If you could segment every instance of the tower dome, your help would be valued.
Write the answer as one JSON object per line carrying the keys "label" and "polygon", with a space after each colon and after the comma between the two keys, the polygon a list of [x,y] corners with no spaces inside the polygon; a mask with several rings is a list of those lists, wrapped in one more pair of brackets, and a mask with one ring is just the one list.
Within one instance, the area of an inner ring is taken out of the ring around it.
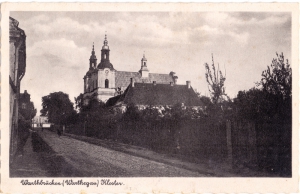
{"label": "tower dome", "polygon": [[94,48],[94,44],[93,42],[93,46],[91,54],[89,61],[90,61],[90,70],[93,69],[95,69],[97,64],[97,58],[95,54]]}
{"label": "tower dome", "polygon": [[105,37],[102,48],[103,49],[109,50],[108,41],[107,40],[107,36],[105,33]]}
{"label": "tower dome", "polygon": [[97,58],[95,54],[94,48],[94,44],[93,42],[93,46],[90,58],[90,60],[97,60]]}
{"label": "tower dome", "polygon": [[99,63],[97,68],[100,69],[109,68],[110,70],[114,70],[114,68],[112,64],[110,63],[109,56],[110,51],[109,48],[107,39],[107,35],[105,33],[104,45],[102,46],[101,55],[101,62]]}

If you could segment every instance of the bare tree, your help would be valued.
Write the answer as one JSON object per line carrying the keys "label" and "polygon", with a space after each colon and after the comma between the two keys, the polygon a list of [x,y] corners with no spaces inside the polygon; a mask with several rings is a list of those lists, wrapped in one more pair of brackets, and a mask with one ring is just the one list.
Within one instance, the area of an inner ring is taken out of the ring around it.
{"label": "bare tree", "polygon": [[219,65],[218,64],[218,69],[216,70],[214,62],[213,55],[212,56],[212,66],[211,64],[212,72],[208,63],[206,63],[205,64],[206,73],[205,73],[207,84],[208,82],[208,88],[211,95],[212,101],[215,105],[216,104],[225,100],[225,96],[228,100],[229,98],[225,92],[225,88],[224,85],[226,78],[226,69],[225,72],[225,77],[219,69]]}

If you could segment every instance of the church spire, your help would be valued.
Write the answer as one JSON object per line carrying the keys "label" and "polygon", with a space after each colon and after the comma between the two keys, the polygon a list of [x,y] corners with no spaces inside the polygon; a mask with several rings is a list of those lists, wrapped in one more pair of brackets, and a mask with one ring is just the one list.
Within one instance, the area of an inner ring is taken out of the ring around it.
{"label": "church spire", "polygon": [[145,52],[144,50],[143,57],[141,60],[141,67],[143,70],[143,67],[147,67],[147,59],[145,57]]}
{"label": "church spire", "polygon": [[113,66],[110,62],[109,56],[110,52],[107,39],[107,35],[105,32],[105,36],[101,52],[101,61],[98,65],[98,69],[101,69],[108,68],[112,70],[114,70]]}
{"label": "church spire", "polygon": [[93,42],[92,55],[95,55],[94,46],[94,42]]}
{"label": "church spire", "polygon": [[104,40],[102,49],[110,50],[109,49],[107,38],[107,35],[105,31],[105,39]]}
{"label": "church spire", "polygon": [[92,54],[90,57],[90,69],[96,68],[97,60],[97,58],[95,54],[94,47],[94,43],[93,41],[93,46],[91,54]]}
{"label": "church spire", "polygon": [[147,60],[145,56],[145,51],[143,54],[143,58],[141,60],[141,67],[140,72],[142,75],[142,77],[148,77],[149,71],[147,67]]}

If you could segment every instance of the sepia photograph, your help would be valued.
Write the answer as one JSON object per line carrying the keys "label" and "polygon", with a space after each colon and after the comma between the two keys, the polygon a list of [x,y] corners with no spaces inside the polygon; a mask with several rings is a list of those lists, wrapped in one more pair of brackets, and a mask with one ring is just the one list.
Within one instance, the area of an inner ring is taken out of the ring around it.
{"label": "sepia photograph", "polygon": [[[171,180],[198,181],[213,178],[217,180],[268,180],[273,185],[278,181],[291,181],[298,177],[298,134],[297,130],[298,114],[298,82],[298,38],[293,38],[297,14],[289,3],[281,9],[274,6],[274,10],[255,10],[252,3],[249,10],[244,8],[233,10],[207,8],[192,9],[193,5],[187,4],[180,10],[180,3],[169,6],[145,4],[139,9],[139,4],[131,4],[133,8],[125,9],[108,5],[99,6],[98,10],[66,5],[65,9],[44,8],[30,4],[29,9],[15,9],[11,3],[7,8],[1,28],[7,28],[0,41],[7,41],[4,46],[5,72],[1,77],[8,83],[2,94],[6,100],[1,97],[1,115],[6,115],[5,133],[1,135],[7,141],[1,149],[6,151],[4,165],[8,167],[1,179],[14,180],[18,186],[32,189],[36,186],[67,188],[73,186],[86,188],[106,186],[124,188],[120,191],[144,191],[132,189],[128,181],[137,178],[148,181]],[[137,180],[134,188],[140,188]],[[191,191],[182,189],[177,192]],[[298,188],[296,183],[293,188]]]}

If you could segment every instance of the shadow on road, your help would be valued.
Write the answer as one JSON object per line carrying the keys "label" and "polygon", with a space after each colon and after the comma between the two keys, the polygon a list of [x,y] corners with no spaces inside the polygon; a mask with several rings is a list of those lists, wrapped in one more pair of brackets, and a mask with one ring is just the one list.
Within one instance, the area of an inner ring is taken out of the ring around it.
{"label": "shadow on road", "polygon": [[38,177],[74,177],[82,175],[78,172],[64,160],[62,156],[57,154],[52,150],[50,146],[47,145],[39,135],[37,131],[32,131],[25,144],[23,148],[23,154],[16,156],[14,160],[10,166],[10,177],[33,177],[31,178]]}
{"label": "shadow on road", "polygon": [[50,146],[46,144],[37,132],[32,132],[32,148],[33,152],[39,153],[40,156],[39,159],[46,169],[48,173],[48,177],[73,177],[80,176],[80,173],[78,172],[64,160],[64,158],[53,151]]}

